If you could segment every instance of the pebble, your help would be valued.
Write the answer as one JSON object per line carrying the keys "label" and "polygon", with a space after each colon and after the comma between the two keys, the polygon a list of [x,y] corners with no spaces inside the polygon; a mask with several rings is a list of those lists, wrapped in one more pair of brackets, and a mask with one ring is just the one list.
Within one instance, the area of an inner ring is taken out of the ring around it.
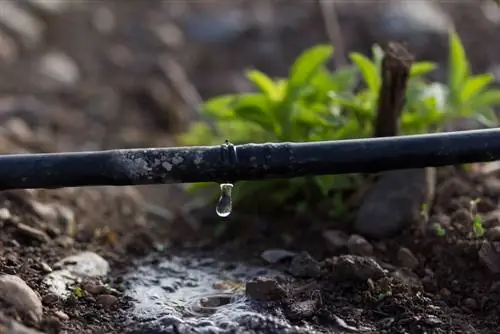
{"label": "pebble", "polygon": [[478,308],[478,304],[476,300],[473,298],[465,298],[463,302],[466,307],[472,310],[474,310]]}
{"label": "pebble", "polygon": [[67,314],[60,310],[58,310],[54,312],[54,315],[61,320],[65,321],[69,320],[69,316]]}
{"label": "pebble", "polygon": [[271,249],[264,251],[261,255],[262,259],[269,263],[274,264],[292,259],[297,253],[294,252],[281,249]]}
{"label": "pebble", "polygon": [[108,294],[101,294],[103,295],[99,295],[96,299],[96,302],[101,305],[107,308],[109,308],[116,304],[118,301],[118,297]]}
{"label": "pebble", "polygon": [[58,302],[59,301],[59,297],[56,294],[50,293],[46,295],[42,298],[42,303],[45,305],[52,305]]}
{"label": "pebble", "polygon": [[22,223],[17,223],[16,226],[17,230],[23,234],[31,238],[45,243],[49,241],[50,241],[50,237],[44,232],[40,230]]}
{"label": "pebble", "polygon": [[21,8],[14,2],[2,2],[2,6],[0,12],[0,20],[1,24],[16,32],[25,46],[29,48],[35,48],[42,40],[45,27],[41,21]]}
{"label": "pebble", "polygon": [[347,241],[349,237],[346,233],[340,230],[328,230],[323,232],[323,238],[325,239],[328,250],[332,252],[336,252],[347,246]]}
{"label": "pebble", "polygon": [[326,259],[323,263],[323,267],[328,271],[330,276],[336,280],[356,280],[365,281],[369,279],[376,280],[386,276],[385,272],[383,269],[373,258],[353,255],[341,255],[330,259]]}
{"label": "pebble", "polygon": [[294,257],[292,259],[289,266],[288,270],[291,275],[296,277],[307,278],[317,277],[321,274],[321,270],[319,262],[314,259],[309,253],[305,252],[301,252]]}
{"label": "pebble", "polygon": [[60,235],[62,236],[57,237],[55,241],[56,241],[57,245],[58,245],[64,248],[70,248],[74,243],[74,239],[71,237],[64,235]]}
{"label": "pebble", "polygon": [[496,241],[488,242],[484,241],[479,249],[478,254],[480,260],[491,272],[496,274],[500,273],[500,242]]}
{"label": "pebble", "polygon": [[10,212],[7,208],[1,208],[0,211],[0,220],[4,221],[9,220],[12,216]]}
{"label": "pebble", "polygon": [[422,169],[411,169],[386,172],[372,187],[365,196],[356,216],[354,227],[358,234],[366,237],[380,239],[387,238],[393,236],[411,224],[421,222],[421,211],[424,204],[429,208],[434,198],[436,179],[436,175],[435,168],[426,168]]}
{"label": "pebble", "polygon": [[373,255],[373,246],[363,237],[359,235],[354,234],[349,237],[349,238],[347,242],[347,247],[350,253],[354,255],[366,256],[370,256]]}
{"label": "pebble", "polygon": [[409,249],[405,247],[401,247],[398,251],[397,256],[398,262],[404,267],[411,269],[415,269],[419,266],[419,261],[415,255]]}
{"label": "pebble", "polygon": [[379,34],[387,38],[407,41],[413,46],[417,48],[424,48],[429,46],[429,42],[437,39],[442,42],[446,42],[448,30],[453,27],[453,21],[443,9],[437,4],[424,0],[413,0],[411,1],[399,1],[391,2],[377,17],[377,22],[374,26]]}
{"label": "pebble", "polygon": [[46,263],[44,262],[40,262],[39,265],[41,270],[46,273],[49,273],[53,271],[51,267]]}
{"label": "pebble", "polygon": [[9,318],[2,313],[0,313],[0,333],[19,334],[45,334],[31,328],[29,328],[18,322],[13,319]]}
{"label": "pebble", "polygon": [[107,291],[106,287],[101,284],[100,283],[95,281],[88,280],[82,283],[82,287],[85,291],[91,293],[89,294],[97,295],[102,294]]}
{"label": "pebble", "polygon": [[80,73],[79,69],[74,60],[65,54],[60,52],[51,52],[44,55],[40,60],[38,66],[39,73],[40,73],[49,78],[54,80],[54,85],[74,85],[78,81],[80,77]]}
{"label": "pebble", "polygon": [[275,279],[263,277],[258,277],[246,283],[245,292],[246,296],[252,299],[260,301],[271,301],[276,300],[280,298],[284,295],[284,291],[282,287],[278,283]]}
{"label": "pebble", "polygon": [[228,43],[234,40],[240,36],[251,27],[251,20],[239,13],[228,13],[224,11],[219,13],[215,13],[210,15],[191,15],[186,18],[182,24],[187,38],[200,43]]}
{"label": "pebble", "polygon": [[109,271],[109,264],[107,261],[97,254],[92,252],[83,252],[76,255],[70,256],[53,265],[54,271],[48,274],[43,281],[48,287],[49,291],[59,296],[59,298],[66,299],[73,293],[67,288],[80,283],[83,279],[96,278],[106,276]]}
{"label": "pebble", "polygon": [[41,320],[43,311],[42,303],[37,293],[26,284],[20,277],[13,275],[2,275],[0,278],[0,299],[11,305],[19,312],[30,316],[34,321],[38,322]]}
{"label": "pebble", "polygon": [[486,237],[487,236],[489,240],[495,241],[500,240],[500,226],[493,226],[493,227],[488,229],[486,233]]}

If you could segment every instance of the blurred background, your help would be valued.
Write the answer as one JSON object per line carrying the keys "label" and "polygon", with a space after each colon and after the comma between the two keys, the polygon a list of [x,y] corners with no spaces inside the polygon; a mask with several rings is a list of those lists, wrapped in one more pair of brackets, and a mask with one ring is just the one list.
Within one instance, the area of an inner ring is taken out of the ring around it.
{"label": "blurred background", "polygon": [[291,63],[301,51],[318,43],[333,42],[336,48],[335,64],[342,65],[348,52],[353,51],[369,54],[373,44],[391,40],[404,40],[417,59],[435,61],[445,66],[435,73],[435,80],[442,80],[446,72],[448,30],[455,27],[469,55],[474,72],[487,71],[500,74],[500,9],[490,0],[424,1],[420,0],[354,1],[315,1],[311,0],[279,1],[264,0],[238,1],[221,0],[215,1],[136,1],[114,0],[102,1],[28,0],[0,1],[0,151],[5,152],[45,152],[174,145],[173,134],[185,129],[189,121],[195,118],[200,101],[215,95],[252,89],[244,74],[245,69],[255,68],[274,76],[285,75]]}

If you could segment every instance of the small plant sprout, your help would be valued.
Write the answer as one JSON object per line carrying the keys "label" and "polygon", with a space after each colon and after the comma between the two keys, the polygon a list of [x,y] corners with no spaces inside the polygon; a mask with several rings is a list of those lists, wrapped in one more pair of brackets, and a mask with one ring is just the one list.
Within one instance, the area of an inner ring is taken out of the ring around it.
{"label": "small plant sprout", "polygon": [[483,225],[481,216],[478,214],[477,213],[474,217],[472,224],[473,226],[473,230],[476,237],[483,237],[485,233],[485,231]]}
{"label": "small plant sprout", "polygon": [[446,231],[442,226],[442,225],[438,223],[434,223],[432,226],[432,227],[434,231],[437,236],[442,237],[446,235]]}
{"label": "small plant sprout", "polygon": [[426,224],[429,220],[429,208],[427,203],[423,203],[421,206],[420,213],[420,215]]}

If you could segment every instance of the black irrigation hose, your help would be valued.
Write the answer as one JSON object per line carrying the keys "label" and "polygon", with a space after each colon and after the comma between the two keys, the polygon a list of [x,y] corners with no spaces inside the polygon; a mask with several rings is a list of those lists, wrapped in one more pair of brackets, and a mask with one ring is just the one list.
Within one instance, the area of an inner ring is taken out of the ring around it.
{"label": "black irrigation hose", "polygon": [[288,178],[312,175],[358,173],[370,173],[388,170],[450,165],[500,160],[500,129],[469,131],[411,136],[303,143],[276,143],[233,145],[228,143],[217,146],[159,148],[69,153],[6,155],[0,156],[0,190],[27,188],[50,188],[107,185],[117,186],[168,183],[212,182],[234,182],[240,180],[258,180],[272,178]]}

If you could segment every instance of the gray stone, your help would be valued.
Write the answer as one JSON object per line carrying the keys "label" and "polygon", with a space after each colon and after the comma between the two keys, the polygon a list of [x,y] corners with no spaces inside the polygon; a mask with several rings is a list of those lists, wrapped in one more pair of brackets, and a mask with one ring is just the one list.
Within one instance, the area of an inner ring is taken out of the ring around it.
{"label": "gray stone", "polygon": [[38,69],[41,74],[52,80],[51,84],[54,87],[62,87],[66,85],[74,85],[80,78],[80,71],[75,61],[64,53],[56,52],[44,54],[39,63]]}
{"label": "gray stone", "polygon": [[0,313],[0,333],[19,334],[44,334],[34,329],[29,328],[18,322],[13,319],[9,318],[2,313]]}
{"label": "gray stone", "polygon": [[364,256],[372,256],[373,254],[373,246],[363,237],[359,235],[354,234],[349,237],[349,238],[347,242],[347,247],[348,249],[350,254]]}
{"label": "gray stone", "polygon": [[377,22],[374,26],[378,33],[392,39],[399,39],[404,40],[417,47],[419,46],[423,47],[428,45],[430,37],[439,37],[444,40],[448,37],[448,32],[453,26],[453,21],[443,9],[436,3],[424,0],[414,0],[410,1],[392,1],[381,13],[377,18]]}
{"label": "gray stone", "polygon": [[408,248],[402,247],[398,249],[397,257],[399,262],[402,266],[410,269],[414,269],[418,267],[419,263],[419,262],[417,258]]}
{"label": "gray stone", "polygon": [[274,264],[284,261],[292,259],[297,253],[291,251],[280,249],[268,249],[261,254],[261,257],[267,262]]}
{"label": "gray stone", "polygon": [[31,317],[34,321],[38,322],[41,320],[43,311],[42,303],[37,293],[28,286],[20,277],[13,275],[2,275],[0,278],[0,299],[11,305],[19,312]]}
{"label": "gray stone", "polygon": [[301,252],[294,257],[291,262],[289,266],[288,270],[290,274],[296,277],[307,278],[316,277],[320,275],[321,271],[319,262],[314,259],[309,253],[305,252]]}
{"label": "gray stone", "polygon": [[434,198],[436,179],[436,173],[435,168],[426,168],[422,169],[412,169],[392,171],[386,173],[374,184],[365,197],[357,215],[354,226],[355,230],[360,234],[366,237],[382,239],[383,238],[391,237],[410,225],[421,221],[422,217],[422,209],[426,207],[430,207]]}
{"label": "gray stone", "polygon": [[326,242],[327,248],[332,252],[336,252],[343,248],[347,246],[347,242],[349,238],[349,237],[345,232],[338,230],[328,230],[323,232],[323,236]]}
{"label": "gray stone", "polygon": [[44,278],[44,282],[48,287],[50,292],[55,294],[64,300],[71,295],[71,286],[80,283],[83,279],[90,278],[96,278],[106,276],[109,271],[109,263],[99,255],[92,252],[81,252],[83,253],[68,257],[54,264],[53,268],[58,268],[50,273]]}

